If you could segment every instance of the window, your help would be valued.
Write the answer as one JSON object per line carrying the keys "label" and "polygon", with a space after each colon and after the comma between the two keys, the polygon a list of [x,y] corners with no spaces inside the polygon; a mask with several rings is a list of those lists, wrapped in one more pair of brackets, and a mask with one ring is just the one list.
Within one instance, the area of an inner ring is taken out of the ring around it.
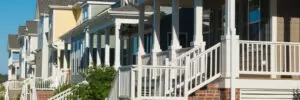
{"label": "window", "polygon": [[18,61],[19,61],[19,57],[20,57],[18,52],[13,52],[12,54],[12,58],[13,62]]}
{"label": "window", "polygon": [[153,37],[151,33],[147,33],[149,34],[145,34],[144,37],[144,48],[146,53],[150,53],[153,45],[153,38],[151,37]]}
{"label": "window", "polygon": [[[266,41],[270,40],[269,21],[270,18],[269,13],[269,0],[250,0],[246,1],[240,5],[240,8],[243,9],[247,10],[247,12],[245,12],[245,16],[240,15],[240,17],[244,17],[239,19],[247,19],[245,20],[246,24],[246,31],[245,29],[244,32],[247,34],[242,34],[242,39],[249,40]],[[241,5],[245,5],[247,7],[245,7]],[[242,13],[244,12],[240,11],[238,12]],[[243,32],[243,31],[242,29],[241,32]],[[239,27],[238,25],[237,27]],[[241,29],[241,26],[240,27]]]}
{"label": "window", "polygon": [[88,7],[89,6],[87,6],[83,8],[83,21],[85,21],[89,18]]}

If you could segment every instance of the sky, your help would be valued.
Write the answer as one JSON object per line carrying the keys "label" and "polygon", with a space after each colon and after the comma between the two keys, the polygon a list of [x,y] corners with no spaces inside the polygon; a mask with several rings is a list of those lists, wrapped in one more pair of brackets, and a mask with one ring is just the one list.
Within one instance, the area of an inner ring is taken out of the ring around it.
{"label": "sky", "polygon": [[0,7],[0,42],[0,73],[2,73],[7,74],[8,68],[8,57],[7,44],[8,34],[17,34],[19,24],[20,25],[25,25],[26,20],[33,20],[34,18],[35,9],[36,5],[36,0],[5,0],[0,3],[2,4]]}

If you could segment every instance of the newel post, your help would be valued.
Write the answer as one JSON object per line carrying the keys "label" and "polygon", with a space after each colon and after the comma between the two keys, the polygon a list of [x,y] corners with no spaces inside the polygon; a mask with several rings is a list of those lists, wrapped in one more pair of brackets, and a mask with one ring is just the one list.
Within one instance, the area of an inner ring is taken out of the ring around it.
{"label": "newel post", "polygon": [[190,55],[187,55],[186,60],[185,72],[184,76],[185,74],[184,78],[185,76],[184,80],[185,84],[184,82],[184,97],[187,98],[188,98],[188,85],[189,81],[188,83],[189,78],[188,74],[189,76],[189,70],[190,62],[189,64],[190,60]]}

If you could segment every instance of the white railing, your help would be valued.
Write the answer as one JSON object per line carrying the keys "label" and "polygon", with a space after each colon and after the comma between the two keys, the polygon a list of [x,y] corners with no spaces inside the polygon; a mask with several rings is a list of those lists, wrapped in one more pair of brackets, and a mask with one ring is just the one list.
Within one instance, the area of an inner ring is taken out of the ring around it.
{"label": "white railing", "polygon": [[122,66],[124,67],[120,67],[117,74],[116,73],[115,79],[112,85],[109,96],[108,95],[108,100],[119,100],[121,98],[131,98],[135,96],[135,94],[130,94],[137,92],[133,89],[135,89],[135,74],[134,67],[136,66]]}
{"label": "white railing", "polygon": [[34,79],[35,81],[34,85],[37,90],[54,90],[53,82],[54,84],[53,79],[54,78],[50,77],[45,79],[46,78],[37,77]]}
{"label": "white railing", "polygon": [[157,53],[157,65],[163,66],[166,65],[166,59],[170,58],[169,57],[169,51],[165,51]]}
{"label": "white railing", "polygon": [[[185,71],[185,67],[165,66],[148,66],[144,65],[146,66],[139,66],[141,67],[141,71],[140,76],[144,76],[139,79],[141,83],[137,83],[142,87],[136,87],[139,89],[136,89],[138,94],[137,93],[138,98],[143,99],[147,99],[151,98],[158,99],[174,99],[185,100],[186,94],[185,96],[185,91],[184,87],[186,83],[185,84],[185,80],[184,76],[186,72]],[[176,77],[171,77],[171,76],[175,76]],[[178,85],[181,84],[183,85]]]}
{"label": "white railing", "polygon": [[30,100],[31,98],[31,94],[30,90],[31,84],[33,80],[30,78],[27,79],[23,81],[24,83],[22,87],[21,93],[20,100]]}
{"label": "white railing", "polygon": [[10,80],[12,81],[7,81],[7,85],[9,90],[21,90],[24,83],[22,82],[24,81],[20,81],[14,80],[16,81]]}
{"label": "white railing", "polygon": [[151,63],[151,54],[145,54],[147,55],[142,55],[142,64],[145,65],[150,65]]}
{"label": "white railing", "polygon": [[186,59],[186,63],[180,63],[181,61],[179,63],[180,67],[181,66],[185,65],[187,68],[187,73],[185,77],[188,84],[189,85],[185,87],[188,88],[188,94],[192,93],[197,90],[204,86],[213,81],[221,76],[221,52],[222,48],[221,47],[221,43],[218,43],[212,47],[202,52],[198,55],[193,57],[190,57],[190,55],[187,55]]}
{"label": "white railing", "polygon": [[[184,48],[176,50],[176,55],[179,56],[183,54],[189,53],[197,49],[193,49],[192,51],[189,51],[193,48],[189,47],[186,47],[188,48]],[[199,47],[198,49],[200,49]]]}
{"label": "white railing", "polygon": [[119,73],[116,74],[116,75],[113,83],[108,97],[108,100],[119,100],[118,92],[119,88],[118,83],[119,85],[119,76],[118,75]]}
{"label": "white railing", "polygon": [[282,42],[276,42],[254,41],[244,41],[240,40],[240,61],[241,61],[239,70],[241,75],[242,74],[249,74],[268,75],[300,75],[300,43]]}
{"label": "white railing", "polygon": [[198,55],[202,52],[203,52],[204,48],[200,47],[194,47],[196,48],[188,49],[190,51],[186,51],[185,53],[179,55],[178,53],[177,56],[178,54],[177,61],[175,61],[179,63],[177,64],[181,63],[180,67],[181,66],[185,66],[185,65],[181,65],[184,63],[185,64],[186,62],[186,58],[188,57],[192,58],[197,56]]}
{"label": "white railing", "polygon": [[58,94],[57,94],[54,96],[48,99],[49,100],[71,100],[72,98],[72,88],[70,88],[66,90],[62,92],[61,92]]}

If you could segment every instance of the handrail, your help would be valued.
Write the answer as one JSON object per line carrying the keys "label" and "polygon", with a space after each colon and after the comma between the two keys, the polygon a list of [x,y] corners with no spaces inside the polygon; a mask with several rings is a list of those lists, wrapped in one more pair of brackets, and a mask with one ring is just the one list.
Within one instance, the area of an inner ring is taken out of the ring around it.
{"label": "handrail", "polygon": [[59,93],[48,99],[49,100],[63,100],[68,99],[69,96],[72,95],[72,88],[70,88],[68,89],[63,91]]}

